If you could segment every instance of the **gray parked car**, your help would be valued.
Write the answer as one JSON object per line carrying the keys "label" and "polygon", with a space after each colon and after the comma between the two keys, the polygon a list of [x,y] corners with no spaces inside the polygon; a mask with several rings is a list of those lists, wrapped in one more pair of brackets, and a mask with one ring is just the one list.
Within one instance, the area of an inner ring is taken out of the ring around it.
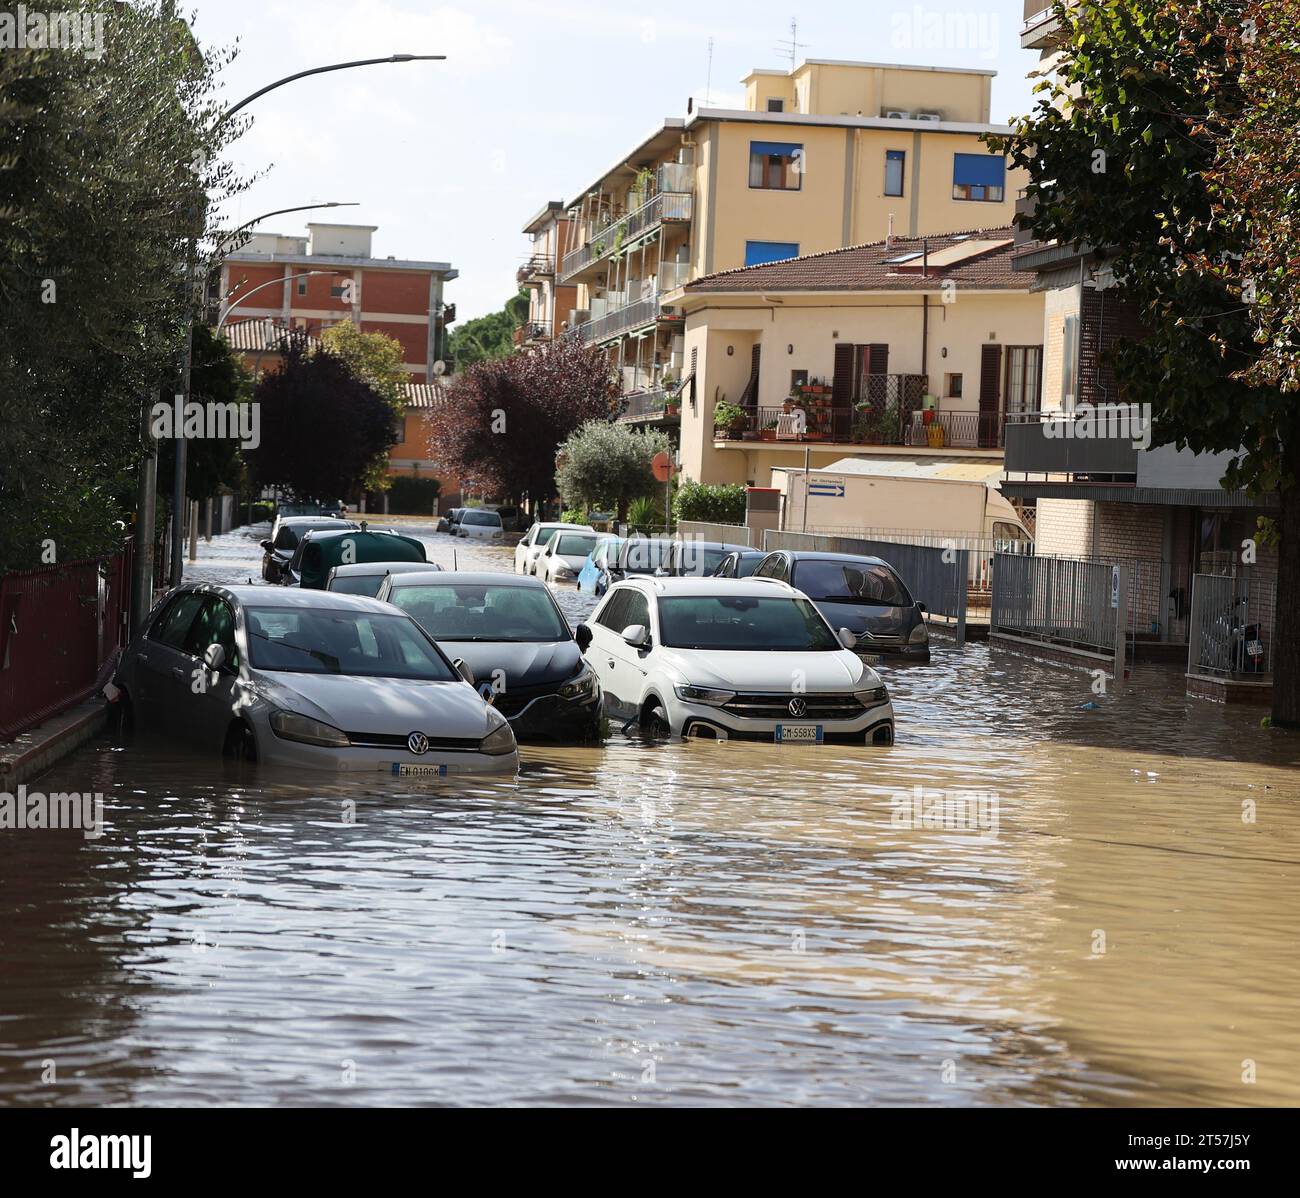
{"label": "gray parked car", "polygon": [[337,566],[330,569],[324,590],[332,592],[376,597],[384,581],[390,574],[439,572],[443,568],[435,563],[403,561],[399,562],[375,562]]}
{"label": "gray parked car", "polygon": [[167,595],[122,656],[114,679],[119,725],[188,741],[215,754],[301,769],[425,778],[460,773],[514,772],[518,765],[517,745],[506,718],[483,701],[470,682],[469,667],[452,662],[414,619],[391,606],[370,598],[299,589],[187,584]]}

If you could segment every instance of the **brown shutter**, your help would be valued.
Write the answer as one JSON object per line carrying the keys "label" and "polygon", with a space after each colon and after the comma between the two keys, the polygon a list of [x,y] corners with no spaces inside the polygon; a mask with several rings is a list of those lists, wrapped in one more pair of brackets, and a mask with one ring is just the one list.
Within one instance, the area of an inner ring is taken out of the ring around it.
{"label": "brown shutter", "polygon": [[751,362],[751,373],[750,378],[741,398],[741,406],[756,406],[758,402],[761,358],[761,345],[756,345],[752,347]]}
{"label": "brown shutter", "polygon": [[836,343],[834,347],[834,370],[832,386],[832,394],[833,406],[837,408],[847,408],[851,406],[854,396],[854,387],[855,345],[846,343]]}
{"label": "brown shutter", "polygon": [[889,356],[889,344],[873,344],[869,347],[867,374],[888,374]]}
{"label": "brown shutter", "polygon": [[979,401],[979,419],[978,442],[980,447],[992,448],[998,445],[998,424],[1001,408],[1002,357],[1003,346],[987,344],[982,347]]}

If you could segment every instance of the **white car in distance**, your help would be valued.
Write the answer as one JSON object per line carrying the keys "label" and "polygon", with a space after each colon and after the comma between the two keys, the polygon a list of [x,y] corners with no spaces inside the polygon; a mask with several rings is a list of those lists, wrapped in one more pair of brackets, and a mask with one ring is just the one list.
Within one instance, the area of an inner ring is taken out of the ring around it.
{"label": "white car in distance", "polygon": [[503,523],[499,514],[495,510],[481,509],[466,509],[457,527],[457,533],[464,538],[481,541],[500,542],[504,535]]}
{"label": "white car in distance", "polygon": [[537,561],[555,535],[562,530],[595,533],[595,529],[590,526],[556,522],[554,523],[535,523],[528,531],[515,549],[515,574],[535,575]]}
{"label": "white car in distance", "polygon": [[551,539],[535,565],[535,573],[549,584],[567,583],[576,584],[577,578],[588,558],[603,538],[601,534],[560,530]]}
{"label": "white car in distance", "polygon": [[608,710],[619,719],[638,722],[643,733],[719,740],[746,739],[780,743],[822,744],[828,742],[880,745],[894,744],[894,713],[888,692],[878,675],[848,646],[857,640],[847,629],[836,633],[809,599],[789,585],[768,580],[637,578],[615,583],[587,623],[578,627],[576,638],[601,685]]}

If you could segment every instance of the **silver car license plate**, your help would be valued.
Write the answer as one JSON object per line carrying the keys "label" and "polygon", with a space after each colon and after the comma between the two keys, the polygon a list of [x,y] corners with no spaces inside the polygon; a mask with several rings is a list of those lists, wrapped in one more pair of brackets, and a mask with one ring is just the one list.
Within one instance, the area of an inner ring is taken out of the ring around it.
{"label": "silver car license plate", "polygon": [[824,731],[822,725],[778,725],[775,732],[775,743],[787,743],[820,744],[824,743]]}
{"label": "silver car license plate", "polygon": [[391,767],[392,776],[416,778],[443,778],[448,776],[448,767],[444,765],[410,765],[398,763],[393,763]]}

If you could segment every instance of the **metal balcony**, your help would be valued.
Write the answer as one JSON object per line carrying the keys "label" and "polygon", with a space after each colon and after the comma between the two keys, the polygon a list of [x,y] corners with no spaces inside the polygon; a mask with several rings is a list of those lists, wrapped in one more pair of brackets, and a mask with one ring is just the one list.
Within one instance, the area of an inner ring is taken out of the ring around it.
{"label": "metal balcony", "polygon": [[639,208],[608,224],[593,233],[586,244],[562,258],[559,271],[559,282],[565,283],[628,243],[666,223],[689,223],[693,218],[693,194],[684,192],[660,192]]}
{"label": "metal balcony", "polygon": [[1073,423],[1077,428],[1082,417],[1059,412],[1037,413],[1011,415],[1005,429],[1005,468],[1008,475],[1065,475],[1078,482],[1136,482],[1139,449],[1134,446],[1132,437],[1121,435],[1096,436],[1096,428],[1090,428],[1088,436],[1075,436],[1069,426]]}

